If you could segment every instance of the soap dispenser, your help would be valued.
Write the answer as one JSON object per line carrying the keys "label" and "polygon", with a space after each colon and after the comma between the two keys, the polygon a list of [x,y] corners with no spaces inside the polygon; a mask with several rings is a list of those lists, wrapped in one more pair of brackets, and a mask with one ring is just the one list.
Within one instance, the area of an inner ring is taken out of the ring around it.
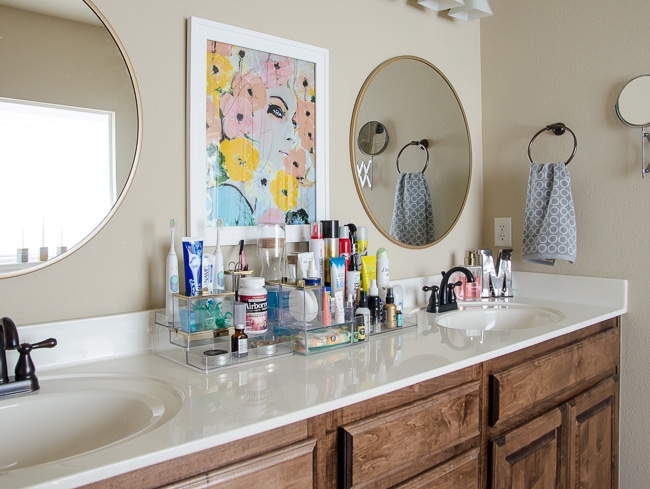
{"label": "soap dispenser", "polygon": [[475,283],[469,282],[465,282],[464,291],[464,300],[468,301],[479,300],[481,299],[482,285],[482,268],[480,265],[478,252],[474,250],[467,250],[465,256],[464,263],[465,267],[471,272],[475,279]]}

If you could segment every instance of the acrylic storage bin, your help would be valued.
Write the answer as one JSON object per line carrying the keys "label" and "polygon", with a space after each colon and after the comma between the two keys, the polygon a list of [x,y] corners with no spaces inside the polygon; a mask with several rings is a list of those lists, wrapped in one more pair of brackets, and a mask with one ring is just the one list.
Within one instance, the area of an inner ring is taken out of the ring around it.
{"label": "acrylic storage bin", "polygon": [[176,329],[182,332],[190,334],[205,332],[209,333],[214,330],[223,329],[227,329],[233,326],[232,319],[234,294],[228,291],[228,293],[208,295],[192,296],[187,296],[176,294],[173,295],[173,314],[171,325]]}
{"label": "acrylic storage bin", "polygon": [[271,357],[293,354],[291,348],[287,344],[279,345],[273,337],[253,337],[248,339],[248,355],[243,357],[233,356],[231,352],[231,335],[233,331],[232,317],[233,313],[234,293],[230,292],[224,294],[190,297],[178,295],[174,297],[174,316],[170,322],[162,310],[156,313],[156,322],[153,340],[153,349],[156,354],[177,363],[206,372],[221,368],[265,360]]}
{"label": "acrylic storage bin", "polygon": [[337,322],[336,313],[330,306],[330,302],[325,288],[321,286],[306,286],[282,283],[277,286],[269,287],[270,321],[274,335],[279,342],[289,344],[294,352],[306,355],[348,346],[359,340],[355,321],[345,321]]}

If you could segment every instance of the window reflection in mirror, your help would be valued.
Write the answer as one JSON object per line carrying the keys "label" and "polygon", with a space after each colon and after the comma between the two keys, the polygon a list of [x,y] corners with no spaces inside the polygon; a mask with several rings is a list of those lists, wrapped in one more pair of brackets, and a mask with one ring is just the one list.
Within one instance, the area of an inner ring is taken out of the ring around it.
{"label": "window reflection in mirror", "polygon": [[0,98],[0,208],[12,210],[3,214],[3,231],[0,235],[0,265],[17,262],[17,248],[28,249],[28,262],[42,261],[67,248],[66,242],[77,243],[90,233],[109,211],[116,199],[113,126],[114,112],[59,106],[41,103]]}

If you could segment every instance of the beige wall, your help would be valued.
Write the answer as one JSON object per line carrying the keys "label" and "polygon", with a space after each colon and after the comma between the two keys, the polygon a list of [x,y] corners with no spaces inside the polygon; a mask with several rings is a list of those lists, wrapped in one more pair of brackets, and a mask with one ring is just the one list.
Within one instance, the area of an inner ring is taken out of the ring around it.
{"label": "beige wall", "polygon": [[[547,0],[543,2],[490,0],[496,15],[481,22],[483,89],[484,223],[486,244],[492,241],[492,221],[494,217],[512,216],[516,255],[515,269],[543,272],[621,278],[629,279],[629,312],[623,319],[621,398],[621,488],[647,487],[650,479],[650,466],[647,461],[650,450],[650,426],[647,414],[650,401],[648,385],[650,334],[646,319],[650,312],[650,303],[647,298],[650,268],[647,253],[650,231],[646,215],[650,202],[650,179],[642,180],[640,173],[640,136],[638,131],[623,126],[613,112],[617,94],[627,80],[639,74],[650,72],[650,58],[646,48],[650,40],[646,0],[628,0],[623,8],[620,2]],[[578,152],[569,166],[578,224],[578,256],[575,264],[560,263],[552,268],[521,263],[520,252],[528,168],[527,147],[532,136],[542,127],[561,120],[575,131],[578,141]]]}
{"label": "beige wall", "polygon": [[[128,0],[97,0],[95,2],[117,32],[132,61],[140,87],[143,105],[144,129],[140,163],[133,185],[122,206],[105,228],[84,247],[62,261],[40,271],[12,279],[0,279],[0,314],[13,318],[19,324],[109,314],[163,307],[164,264],[168,248],[169,218],[179,219],[176,251],[180,253],[180,238],[185,227],[185,54],[187,17],[196,16],[328,48],[330,59],[329,137],[330,141],[330,217],[368,226],[371,252],[384,245],[389,251],[393,278],[400,278],[437,273],[460,261],[466,248],[479,246],[481,214],[481,143],[480,24],[454,21],[418,6],[415,0],[335,0],[327,2],[311,0],[252,0],[248,2]],[[368,74],[383,60],[406,53],[427,59],[444,72],[456,89],[467,113],[473,145],[474,163],[471,196],[457,227],[442,243],[428,250],[411,251],[393,246],[374,229],[365,214],[353,186],[348,147],[348,133],[353,106],[359,90]],[[232,248],[224,251],[226,260],[234,258]]]}

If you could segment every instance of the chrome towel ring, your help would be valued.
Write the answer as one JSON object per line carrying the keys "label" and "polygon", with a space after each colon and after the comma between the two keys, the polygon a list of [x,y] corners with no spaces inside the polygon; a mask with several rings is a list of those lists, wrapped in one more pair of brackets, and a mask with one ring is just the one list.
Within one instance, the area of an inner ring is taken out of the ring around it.
{"label": "chrome towel ring", "polygon": [[571,134],[573,138],[574,144],[573,150],[571,155],[565,163],[565,165],[568,165],[575,155],[577,150],[577,139],[574,132],[567,126],[561,122],[556,122],[558,123],[551,124],[545,127],[540,130],[532,137],[528,146],[528,157],[530,162],[533,163],[533,161],[531,153],[531,149],[534,141],[539,135],[545,131],[552,131],[554,135],[559,136],[563,135],[567,131]]}
{"label": "chrome towel ring", "polygon": [[418,146],[424,151],[426,152],[426,161],[423,169],[422,170],[422,174],[426,171],[429,161],[428,140],[424,139],[418,141],[412,141],[406,144],[398,153],[397,158],[396,164],[398,173],[401,173],[399,166],[399,159],[403,151],[408,147],[413,145]]}

